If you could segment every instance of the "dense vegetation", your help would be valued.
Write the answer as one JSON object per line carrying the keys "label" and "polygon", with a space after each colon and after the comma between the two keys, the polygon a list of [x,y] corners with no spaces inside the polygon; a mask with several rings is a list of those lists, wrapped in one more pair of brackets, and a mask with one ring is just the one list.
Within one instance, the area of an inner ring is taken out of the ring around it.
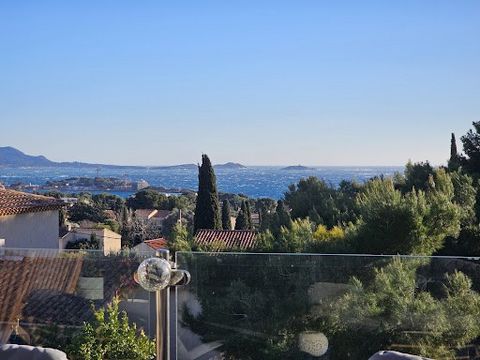
{"label": "dense vegetation", "polygon": [[[297,338],[302,331],[309,330],[324,333],[330,342],[329,359],[366,359],[380,349],[393,349],[435,358],[450,359],[460,354],[468,355],[467,344],[479,344],[480,328],[477,320],[480,313],[480,282],[476,263],[460,258],[456,263],[434,258],[383,258],[301,257],[243,256],[223,258],[184,255],[184,263],[195,268],[198,278],[193,280],[203,312],[196,315],[184,309],[183,320],[206,341],[220,340],[229,359],[296,359],[309,356],[298,353]],[[480,151],[480,123],[474,123],[475,130],[462,137],[464,154],[459,154],[454,135],[451,142],[451,156],[447,167],[434,168],[429,162],[407,163],[404,174],[397,174],[392,178],[375,178],[363,184],[345,181],[336,188],[317,178],[306,178],[290,186],[283,199],[276,203],[262,199],[253,201],[253,207],[260,215],[261,220],[256,251],[274,252],[395,254],[412,255],[480,255],[479,203]],[[317,299],[316,306],[311,305],[311,284],[338,284],[342,290],[334,296]],[[246,199],[238,206],[237,229],[248,229]]]}
{"label": "dense vegetation", "polygon": [[[452,133],[448,166],[435,168],[429,162],[407,163],[404,173],[388,178],[378,177],[363,183],[344,181],[336,187],[312,176],[290,186],[281,200],[251,199],[242,195],[218,194],[214,170],[207,156],[203,155],[199,173],[198,197],[191,194],[169,197],[149,189],[142,190],[126,201],[111,195],[80,195],[78,203],[69,209],[64,221],[90,221],[122,233],[124,245],[130,247],[148,238],[167,236],[171,251],[208,250],[194,246],[195,229],[232,229],[231,217],[236,218],[235,230],[257,230],[257,252],[382,254],[391,255],[447,255],[480,256],[480,123],[474,123],[474,128],[461,138],[463,153],[458,150],[456,139]],[[194,316],[185,310],[182,319],[206,341],[222,339],[227,357],[232,359],[271,358],[299,358],[295,340],[301,331],[312,330],[326,334],[333,350],[329,353],[330,359],[365,359],[379,349],[398,349],[435,358],[452,358],[457,350],[469,344],[479,344],[480,329],[477,322],[480,311],[480,279],[471,260],[463,259],[454,266],[428,259],[413,261],[402,258],[374,260],[349,260],[348,264],[338,264],[343,258],[332,258],[337,262],[309,258],[302,265],[290,257],[272,259],[267,256],[269,263],[247,265],[244,258],[237,264],[229,258],[225,269],[219,270],[220,263],[213,258],[202,259],[205,269],[200,276],[196,268],[197,295],[202,307],[201,316]],[[324,299],[312,310],[308,301],[310,285],[321,281],[347,284],[344,292],[333,298]],[[134,209],[169,209],[173,214],[166,219],[161,229],[135,219]],[[231,332],[212,324],[232,324]],[[252,223],[253,213],[259,220],[258,224]],[[185,262],[192,265],[199,260],[191,259]]]}

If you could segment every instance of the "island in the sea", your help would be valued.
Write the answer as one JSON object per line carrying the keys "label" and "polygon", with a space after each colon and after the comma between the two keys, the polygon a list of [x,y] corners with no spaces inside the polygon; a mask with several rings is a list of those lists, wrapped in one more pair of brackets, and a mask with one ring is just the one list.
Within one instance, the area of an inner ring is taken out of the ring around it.
{"label": "island in the sea", "polygon": [[298,165],[294,166],[288,166],[281,169],[281,170],[290,171],[299,171],[312,170],[314,169],[309,167]]}
{"label": "island in the sea", "polygon": [[36,184],[28,184],[19,182],[9,185],[7,188],[19,191],[30,192],[53,192],[70,193],[93,192],[102,192],[109,193],[113,192],[132,193],[144,189],[149,189],[157,191],[161,193],[174,194],[181,194],[194,193],[195,191],[191,189],[181,188],[168,188],[160,186],[152,186],[145,180],[134,181],[126,179],[111,177],[96,177],[92,178],[86,177],[71,177],[66,179],[52,180],[40,185]]}
{"label": "island in the sea", "polygon": [[213,166],[217,169],[230,169],[234,170],[239,169],[246,169],[246,166],[243,165],[238,163],[230,162],[228,162],[224,164],[218,164]]}

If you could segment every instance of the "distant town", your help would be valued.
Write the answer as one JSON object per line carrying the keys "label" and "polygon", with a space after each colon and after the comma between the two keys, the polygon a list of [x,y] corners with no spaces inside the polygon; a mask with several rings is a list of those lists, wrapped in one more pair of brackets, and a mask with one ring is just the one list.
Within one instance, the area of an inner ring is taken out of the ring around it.
{"label": "distant town", "polygon": [[42,193],[56,191],[65,193],[98,192],[119,192],[134,193],[143,189],[149,188],[160,193],[171,194],[178,194],[195,192],[191,189],[157,187],[153,187],[145,180],[134,181],[127,179],[123,179],[111,177],[106,178],[102,177],[96,177],[92,178],[86,177],[74,177],[65,179],[48,181],[44,184],[26,184],[21,182],[10,184],[7,188],[20,191],[33,192],[38,192]]}

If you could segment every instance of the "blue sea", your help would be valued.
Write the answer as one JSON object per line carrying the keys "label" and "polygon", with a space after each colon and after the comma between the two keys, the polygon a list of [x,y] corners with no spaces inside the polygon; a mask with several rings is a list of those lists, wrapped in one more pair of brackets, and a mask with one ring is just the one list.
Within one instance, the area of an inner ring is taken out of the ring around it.
{"label": "blue sea", "polygon": [[[219,192],[224,192],[242,194],[255,198],[266,197],[276,199],[280,199],[287,190],[289,185],[309,176],[314,176],[324,180],[336,187],[343,180],[354,180],[362,182],[378,175],[392,176],[395,172],[403,172],[404,167],[316,167],[306,170],[284,170],[280,167],[267,167],[253,166],[242,169],[217,169],[216,173]],[[167,188],[179,188],[196,190],[198,185],[198,171],[194,169],[117,169],[103,168],[99,170],[92,168],[77,168],[0,168],[0,182],[6,185],[20,182],[25,184],[42,185],[47,181],[81,176],[86,177],[114,177],[126,179],[133,181],[146,180],[151,186],[161,186]],[[130,192],[111,192],[123,197],[127,197],[133,193]]]}

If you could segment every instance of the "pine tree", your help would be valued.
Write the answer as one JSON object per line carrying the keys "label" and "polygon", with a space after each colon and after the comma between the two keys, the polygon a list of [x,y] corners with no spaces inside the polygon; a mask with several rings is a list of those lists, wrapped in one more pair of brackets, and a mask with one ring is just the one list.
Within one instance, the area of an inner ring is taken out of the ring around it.
{"label": "pine tree", "polygon": [[202,157],[202,164],[199,168],[199,184],[194,219],[194,232],[200,229],[222,229],[222,224],[220,214],[220,209],[217,189],[216,184],[216,179],[213,167],[210,160],[207,155],[203,154]]}
{"label": "pine tree", "polygon": [[235,226],[235,230],[246,230],[248,229],[247,210],[246,205],[244,201],[242,201],[241,207],[238,213],[236,220]]}
{"label": "pine tree", "polygon": [[316,208],[314,205],[311,211],[310,209],[309,216],[310,220],[317,225],[323,225],[323,220],[316,209]]}
{"label": "pine tree", "polygon": [[225,230],[231,230],[232,228],[232,224],[230,215],[231,213],[229,200],[224,200],[222,206],[222,228]]}

